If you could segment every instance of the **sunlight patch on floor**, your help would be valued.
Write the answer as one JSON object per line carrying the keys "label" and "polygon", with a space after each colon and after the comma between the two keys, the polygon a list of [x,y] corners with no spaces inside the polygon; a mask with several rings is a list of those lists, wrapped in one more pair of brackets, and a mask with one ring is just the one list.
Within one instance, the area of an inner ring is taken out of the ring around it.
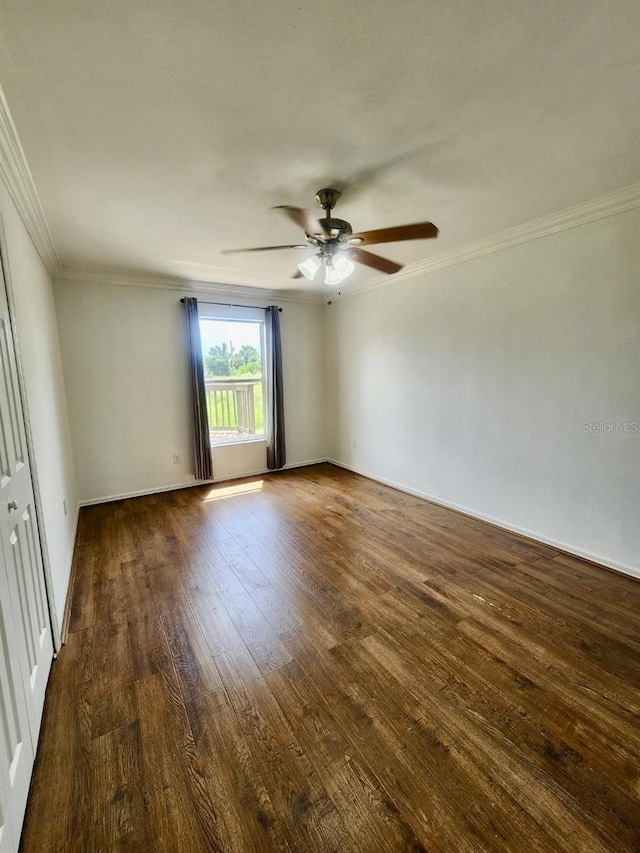
{"label": "sunlight patch on floor", "polygon": [[203,502],[210,502],[223,499],[261,491],[263,487],[264,480],[257,480],[249,483],[244,483],[218,487],[212,489],[203,500]]}

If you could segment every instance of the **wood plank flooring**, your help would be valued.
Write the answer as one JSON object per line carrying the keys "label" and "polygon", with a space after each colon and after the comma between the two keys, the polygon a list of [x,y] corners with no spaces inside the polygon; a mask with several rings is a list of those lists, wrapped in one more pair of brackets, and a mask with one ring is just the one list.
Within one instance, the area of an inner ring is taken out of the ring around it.
{"label": "wood plank flooring", "polygon": [[82,509],[76,553],[76,574],[68,642],[53,665],[21,853],[246,851],[482,853],[488,851],[611,853],[640,851],[640,583],[330,466],[319,465],[267,477],[184,490]]}

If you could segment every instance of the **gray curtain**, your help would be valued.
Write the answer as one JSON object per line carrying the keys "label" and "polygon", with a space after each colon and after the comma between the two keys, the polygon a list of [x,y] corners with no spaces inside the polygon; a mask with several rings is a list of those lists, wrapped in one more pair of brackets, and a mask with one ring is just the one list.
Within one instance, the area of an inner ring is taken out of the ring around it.
{"label": "gray curtain", "polygon": [[282,364],[280,321],[279,317],[280,313],[278,306],[272,305],[265,309],[266,319],[266,332],[268,340],[267,351],[269,355],[268,374],[268,383],[270,391],[271,404],[268,416],[269,421],[267,455],[267,468],[272,469],[278,469],[283,467],[286,462]]}
{"label": "gray curtain", "polygon": [[201,342],[197,298],[185,298],[184,303],[186,311],[188,334],[188,358],[192,403],[192,420],[195,473],[196,478],[202,480],[213,480],[213,471],[205,387],[203,356]]}

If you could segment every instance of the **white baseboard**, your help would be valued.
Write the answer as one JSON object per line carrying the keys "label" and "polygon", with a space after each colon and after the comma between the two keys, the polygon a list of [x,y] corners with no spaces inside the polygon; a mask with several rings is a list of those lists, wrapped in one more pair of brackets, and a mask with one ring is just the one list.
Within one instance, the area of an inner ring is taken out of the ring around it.
{"label": "white baseboard", "polygon": [[66,638],[71,609],[74,582],[73,561],[76,542],[79,519],[80,503],[76,502],[72,527],[72,533],[69,550],[67,555],[66,568],[67,585],[64,600],[63,610],[58,620],[59,630],[59,634],[54,644],[57,652],[66,641]]}
{"label": "white baseboard", "polygon": [[490,524],[497,527],[520,535],[533,541],[548,545],[568,554],[579,557],[595,564],[635,578],[640,580],[640,567],[631,566],[574,546],[519,526],[511,524],[500,519],[484,514],[468,507],[450,502],[423,491],[413,489],[404,485],[370,473],[329,457],[326,461],[338,467],[351,471],[374,481],[393,488],[397,490]]}
{"label": "white baseboard", "polygon": [[170,491],[206,484],[207,481],[191,480],[191,481],[164,486],[104,496],[96,498],[80,501],[80,507],[88,506],[117,501],[129,498],[138,497]]}
{"label": "white baseboard", "polygon": [[224,482],[256,476],[261,476],[269,474],[276,474],[280,471],[292,470],[298,468],[310,466],[330,461],[325,457],[322,458],[289,464],[287,464],[280,469],[271,469],[265,468],[255,469],[247,472],[235,474],[224,477],[217,477],[212,481],[212,485]]}
{"label": "white baseboard", "polygon": [[329,462],[329,458],[325,457],[320,458],[304,462],[285,465],[282,470],[286,470],[298,468],[303,467],[307,467],[313,465]]}
{"label": "white baseboard", "polygon": [[68,576],[70,578],[77,534],[79,519],[80,503],[76,502],[72,527],[73,532],[72,539],[67,558],[67,568]]}
{"label": "white baseboard", "polygon": [[[192,487],[213,484],[255,476],[277,473],[277,471],[265,468],[261,468],[222,477],[216,477],[213,481],[193,480],[186,482],[159,487],[117,494],[81,501],[79,507],[101,504],[135,497],[139,497]],[[281,470],[289,470],[330,461],[325,457],[317,459],[309,460],[285,465]]]}

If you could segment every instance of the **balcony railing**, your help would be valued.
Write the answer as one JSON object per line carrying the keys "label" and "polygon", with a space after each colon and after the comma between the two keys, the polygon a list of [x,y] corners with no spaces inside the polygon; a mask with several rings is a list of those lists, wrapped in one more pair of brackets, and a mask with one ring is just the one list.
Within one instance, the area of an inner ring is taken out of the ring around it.
{"label": "balcony railing", "polygon": [[[244,379],[235,377],[227,379],[204,380],[210,433],[221,434],[219,439],[234,435],[254,435],[263,431],[262,416],[262,381],[254,378]],[[256,409],[258,416],[256,420]]]}

